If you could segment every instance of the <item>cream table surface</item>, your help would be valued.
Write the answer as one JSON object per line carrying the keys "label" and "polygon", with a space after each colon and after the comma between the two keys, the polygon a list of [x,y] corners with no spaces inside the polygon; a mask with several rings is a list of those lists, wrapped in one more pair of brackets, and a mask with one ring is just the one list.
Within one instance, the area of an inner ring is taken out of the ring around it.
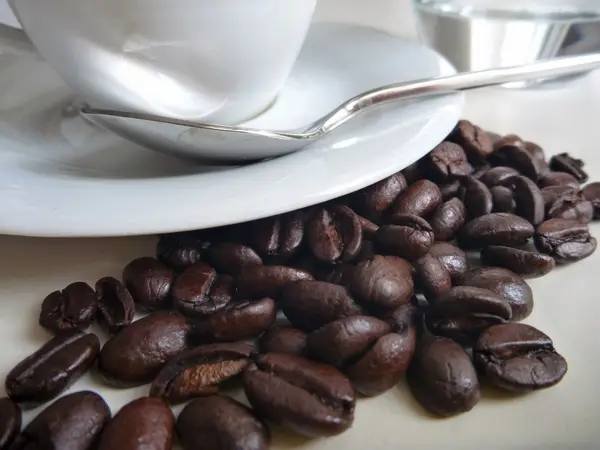
{"label": "cream table surface", "polygon": [[[331,449],[544,449],[599,449],[600,385],[600,336],[597,319],[600,315],[599,281],[600,251],[584,262],[557,270],[543,279],[531,281],[536,301],[535,311],[527,322],[539,327],[552,337],[558,350],[569,360],[569,373],[557,388],[509,400],[487,393],[473,412],[451,419],[437,420],[427,415],[416,405],[403,385],[376,399],[361,400],[358,405],[355,424],[352,430],[335,439],[306,441],[275,435],[274,448]],[[104,275],[119,276],[124,265],[134,257],[153,254],[155,241],[154,237],[136,237],[113,239],[56,240],[0,236],[0,376],[48,337],[36,325],[40,301],[46,294],[76,280],[92,282]],[[592,179],[600,179],[600,125],[600,72],[559,88],[531,91],[515,91],[488,89],[469,94],[465,116],[486,128],[502,133],[515,132],[540,143],[550,153],[567,151],[586,160]],[[414,37],[414,25],[409,2],[405,0],[320,0],[316,19],[358,23],[380,28],[407,37]],[[114,411],[130,398],[115,390],[103,390]],[[5,3],[0,3],[0,21],[15,23]],[[591,227],[600,236],[600,224]]]}

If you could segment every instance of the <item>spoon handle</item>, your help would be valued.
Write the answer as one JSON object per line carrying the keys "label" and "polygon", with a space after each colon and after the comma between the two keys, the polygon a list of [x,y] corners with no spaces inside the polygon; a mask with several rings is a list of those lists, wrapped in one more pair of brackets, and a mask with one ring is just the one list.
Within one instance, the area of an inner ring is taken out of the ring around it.
{"label": "spoon handle", "polygon": [[565,75],[588,71],[593,69],[600,68],[600,53],[555,58],[524,65],[464,73],[443,77],[394,84],[368,91],[346,102],[311,126],[309,133],[327,133],[357,115],[376,106],[392,102],[420,97],[453,93],[453,92],[503,84],[510,82],[524,81]]}

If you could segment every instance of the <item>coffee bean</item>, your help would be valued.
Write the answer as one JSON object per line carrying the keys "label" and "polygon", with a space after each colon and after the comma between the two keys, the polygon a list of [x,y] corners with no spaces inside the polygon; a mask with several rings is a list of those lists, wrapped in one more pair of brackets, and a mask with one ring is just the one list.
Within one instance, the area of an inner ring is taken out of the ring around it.
{"label": "coffee bean", "polygon": [[449,140],[458,144],[464,149],[470,161],[478,161],[486,159],[493,151],[493,145],[491,137],[483,130],[479,127],[466,120],[460,120],[455,128],[449,137]]}
{"label": "coffee bean", "polygon": [[494,151],[506,146],[515,146],[526,150],[527,148],[525,141],[515,134],[509,134],[503,136],[499,139],[494,142]]}
{"label": "coffee bean", "polygon": [[595,182],[587,185],[583,188],[581,192],[585,199],[591,202],[593,206],[594,210],[594,219],[600,219],[600,182]]}
{"label": "coffee bean", "polygon": [[184,450],[195,450],[199,449],[208,450],[268,450],[270,446],[270,433],[266,425],[254,415],[251,409],[231,398],[227,397],[214,395],[208,397],[196,399],[189,403],[181,412],[176,423],[176,429],[181,441]]}
{"label": "coffee bean", "polygon": [[300,330],[292,327],[286,327],[283,326],[271,328],[264,333],[259,340],[258,344],[261,353],[268,353],[272,352],[279,353],[287,353],[302,356],[305,354],[306,346],[307,334]]}
{"label": "coffee bean", "polygon": [[594,209],[593,204],[589,201],[580,193],[573,193],[560,196],[550,207],[547,215],[548,219],[555,218],[578,220],[584,223],[587,223],[593,220],[594,214]]}
{"label": "coffee bean", "polygon": [[[64,396],[47,407],[32,420],[18,437],[10,448],[12,450],[44,450],[48,449],[75,450],[91,450],[96,448],[97,440],[111,417],[110,409],[104,400],[96,393],[89,391],[81,391]],[[125,447],[113,447],[116,449]]]}
{"label": "coffee bean", "polygon": [[389,210],[398,196],[407,186],[407,181],[401,173],[397,173],[383,180],[357,192],[352,197],[352,203],[358,213],[362,215],[366,218],[376,223],[380,223],[384,214]]}
{"label": "coffee bean", "polygon": [[338,435],[352,426],[356,401],[353,387],[350,382],[341,372],[329,365],[313,362],[295,355],[272,353],[258,356],[253,364],[246,368],[243,379],[245,393],[250,403],[260,416],[304,436],[313,437]]}
{"label": "coffee bean", "polygon": [[112,277],[104,277],[97,281],[95,287],[96,293],[98,322],[109,333],[114,334],[130,324],[134,318],[135,310],[135,304],[131,295],[125,286],[118,280]]}
{"label": "coffee bean", "polygon": [[493,385],[501,389],[513,392],[525,392],[552,387],[562,380],[567,371],[567,361],[555,351],[552,340],[539,330],[531,326],[523,324],[504,324],[491,327],[482,333],[473,349],[475,362],[478,368]]}
{"label": "coffee bean", "polygon": [[465,189],[463,200],[468,215],[471,219],[491,213],[493,206],[493,201],[491,193],[485,184],[474,178],[468,178],[463,181]]}
{"label": "coffee bean", "polygon": [[343,286],[319,281],[300,281],[290,284],[283,288],[280,299],[280,305],[284,314],[291,324],[300,329],[309,332],[337,319],[362,314],[363,310],[354,300]]}
{"label": "coffee bean", "polygon": [[407,185],[410,185],[421,179],[425,178],[421,171],[420,167],[421,159],[408,166],[400,172],[405,178]]}
{"label": "coffee bean", "polygon": [[[341,264],[333,266],[322,267],[322,270],[317,271],[316,277],[319,281],[346,286],[348,286],[351,281],[354,274],[354,265],[346,263],[348,264]],[[375,256],[368,257],[363,259],[371,259]]]}
{"label": "coffee bean", "polygon": [[495,165],[499,165],[511,167],[518,171],[521,174],[533,180],[537,180],[544,172],[544,167],[543,163],[533,156],[525,149],[525,144],[514,142],[499,146],[497,142],[497,148],[491,156],[490,161]]}
{"label": "coffee bean", "polygon": [[525,145],[525,149],[535,158],[540,161],[545,162],[546,160],[545,153],[541,146],[535,143],[527,141],[524,142]]}
{"label": "coffee bean", "polygon": [[505,184],[512,189],[516,206],[516,214],[524,218],[533,225],[537,225],[544,221],[545,215],[545,203],[539,187],[531,180],[523,176],[516,176],[504,181]]}
{"label": "coffee bean", "polygon": [[307,223],[307,243],[312,253],[318,260],[330,263],[345,262],[353,260],[359,252],[362,241],[362,228],[357,215],[348,207],[339,204],[335,204],[330,206],[319,208],[310,218]]}
{"label": "coffee bean", "polygon": [[87,284],[83,282],[76,282],[69,285],[61,291],[57,291],[53,292],[46,297],[42,303],[41,310],[39,317],[39,324],[43,327],[56,333],[75,329],[84,331],[91,325],[95,317],[97,307],[95,291]]}
{"label": "coffee bean", "polygon": [[392,331],[399,334],[405,335],[411,330],[416,330],[422,323],[421,319],[422,319],[417,300],[413,299],[410,303],[405,304],[393,310],[388,310],[385,315],[380,316],[381,319],[386,321],[390,326]]}
{"label": "coffee bean", "polygon": [[513,191],[507,187],[498,185],[491,188],[490,192],[492,196],[493,204],[493,212],[499,212],[515,214],[516,210],[516,203],[514,199]]}
{"label": "coffee bean", "polygon": [[0,449],[7,450],[19,433],[21,429],[21,424],[22,420],[21,415],[21,410],[18,405],[8,398],[2,398],[0,401]]}
{"label": "coffee bean", "polygon": [[[224,273],[232,275],[237,275],[244,265],[255,264],[262,264],[263,262],[261,258],[252,248],[242,244],[233,242],[220,242],[212,244],[208,251],[207,257],[213,267],[220,273]],[[274,251],[271,255],[275,255]]]}
{"label": "coffee bean", "polygon": [[349,284],[349,289],[356,299],[367,307],[388,309],[397,307],[409,301],[414,293],[414,285],[412,277],[412,269],[409,263],[403,259],[392,256],[379,256],[360,262],[355,268]]}
{"label": "coffee bean", "polygon": [[236,284],[239,290],[244,294],[252,298],[261,298],[265,297],[278,298],[280,289],[286,285],[293,282],[303,280],[313,280],[313,276],[309,273],[303,270],[285,266],[270,266],[252,265],[250,266],[245,266],[240,272],[236,280]]}
{"label": "coffee bean", "polygon": [[[254,222],[250,226],[250,243],[258,252],[263,257],[272,263],[281,263],[286,261],[297,252],[303,241],[305,233],[305,228],[303,211],[294,211],[292,212],[259,220]],[[243,262],[247,264],[251,260],[256,261],[256,257],[247,251],[247,256],[243,257]]]}
{"label": "coffee bean", "polygon": [[512,321],[518,321],[522,320],[530,315],[533,309],[534,303],[532,290],[522,277],[511,271],[503,268],[487,267],[472,269],[460,275],[455,281],[455,285],[472,286],[487,289],[505,298],[509,303],[512,309]]}
{"label": "coffee bean", "polygon": [[447,292],[431,301],[427,316],[427,326],[434,334],[448,337],[465,344],[472,343],[482,331],[492,325],[503,323],[511,319],[512,313],[511,306],[505,298],[487,289],[469,286],[457,286],[452,288]]}
{"label": "coffee bean", "polygon": [[174,272],[156,259],[149,257],[142,257],[134,260],[127,265],[123,272],[123,281],[136,304],[144,309],[149,310],[163,309],[171,306],[170,292],[175,276]]}
{"label": "coffee bean", "polygon": [[378,254],[378,250],[374,242],[369,240],[363,240],[360,251],[355,260],[355,262],[359,262],[368,259],[372,258]]}
{"label": "coffee bean", "polygon": [[100,343],[97,336],[93,334],[87,334],[78,330],[72,330],[61,333],[43,345],[43,346],[20,362],[6,376],[5,385],[6,393],[14,401],[22,404],[26,407],[35,406],[48,401],[56,397],[71,385],[91,368],[97,357],[100,350]]}
{"label": "coffee bean", "polygon": [[231,301],[233,293],[233,279],[225,275],[219,276],[215,270],[207,264],[201,262],[189,267],[178,277],[173,286],[172,293],[174,307],[183,314],[192,317],[199,317],[213,314],[225,308]]}
{"label": "coffee bean", "polygon": [[185,232],[183,233],[168,234],[160,237],[157,246],[157,258],[168,267],[177,271],[182,271],[186,268],[201,261],[203,252],[210,244],[206,237],[199,233],[195,232]]}
{"label": "coffee bean", "polygon": [[446,141],[441,143],[426,155],[423,161],[423,168],[428,177],[437,182],[442,182],[459,177],[463,177],[469,175],[471,171],[471,167],[467,160],[465,152],[461,146],[451,142]]}
{"label": "coffee bean", "polygon": [[434,257],[440,261],[448,271],[452,279],[454,279],[461,274],[468,270],[468,261],[465,252],[461,249],[447,242],[437,242],[430,248],[429,255]]}
{"label": "coffee bean", "polygon": [[552,186],[569,186],[575,189],[579,189],[580,185],[579,181],[569,174],[564,172],[549,172],[541,177],[538,181],[538,185],[542,188]]}
{"label": "coffee bean", "polygon": [[240,374],[250,362],[250,358],[253,353],[253,347],[250,343],[239,342],[237,343],[228,343],[208,344],[185,351],[171,360],[159,373],[153,382],[150,389],[150,396],[163,398],[167,402],[171,404],[183,403],[195,397],[209,395],[218,393],[220,384]]}
{"label": "coffee bean", "polygon": [[588,257],[596,250],[597,242],[595,238],[590,235],[588,225],[577,220],[558,218],[554,218],[546,221],[538,226],[534,239],[536,247],[539,251],[553,257],[556,263],[562,264],[575,262]]}
{"label": "coffee bean", "polygon": [[171,312],[156,312],[136,321],[113,337],[103,346],[98,359],[98,368],[105,381],[114,386],[122,387],[134,386],[151,382],[169,360],[186,349],[190,327],[186,318],[179,314]]}
{"label": "coffee bean", "polygon": [[358,355],[362,353],[367,349],[380,337],[390,332],[390,325],[386,322],[371,316],[352,316],[334,321],[309,334],[307,340],[307,351],[311,357],[339,368],[342,368]]}
{"label": "coffee bean", "polygon": [[427,298],[435,298],[450,290],[452,286],[451,276],[449,272],[443,264],[436,258],[430,255],[426,255],[413,264],[416,275],[415,279],[418,287],[420,288]]}
{"label": "coffee bean", "polygon": [[[366,239],[373,239],[375,236],[379,227],[378,225],[362,216],[357,215],[362,230],[363,238]],[[363,247],[365,242],[363,241]],[[363,250],[361,246],[361,252]],[[359,257],[356,259],[360,259],[360,255]]]}
{"label": "coffee bean", "polygon": [[276,318],[277,309],[274,301],[268,297],[257,301],[242,301],[231,303],[225,308],[214,314],[197,319],[194,324],[194,337],[202,341],[233,342],[249,338],[257,337],[270,327],[274,322]]}
{"label": "coffee bean", "polygon": [[439,185],[440,190],[442,194],[443,201],[447,201],[459,195],[459,191],[461,187],[461,184],[459,180],[454,180],[454,181],[447,183]]}
{"label": "coffee bean", "polygon": [[580,183],[585,183],[589,178],[587,173],[583,169],[585,164],[582,160],[573,157],[567,153],[561,153],[551,157],[549,163],[551,169],[555,171],[567,173],[571,175]]}
{"label": "coffee bean", "polygon": [[463,226],[466,221],[467,211],[463,202],[457,198],[452,198],[439,206],[430,218],[429,222],[434,233],[435,239],[439,241],[447,240],[451,240],[459,229]]}
{"label": "coffee bean", "polygon": [[118,449],[139,450],[171,450],[173,443],[174,418],[171,410],[165,402],[159,398],[141,397],[123,406],[103,431],[99,445],[97,450],[114,450]]}
{"label": "coffee bean", "polygon": [[480,387],[477,375],[470,358],[460,345],[451,339],[442,337],[435,337],[427,335],[418,342],[414,356],[407,372],[407,382],[413,396],[424,408],[439,416],[451,416],[467,412],[474,408],[480,399]]}
{"label": "coffee bean", "polygon": [[473,169],[472,173],[470,175],[472,178],[480,180],[492,167],[491,163],[485,162],[479,162],[471,169]]}
{"label": "coffee bean", "polygon": [[419,216],[407,214],[399,214],[391,217],[386,225],[382,225],[379,229],[376,235],[376,241],[377,245],[384,253],[402,257],[410,261],[415,260],[427,254],[435,239],[433,230],[429,223]]}
{"label": "coffee bean", "polygon": [[425,217],[433,213],[442,202],[442,195],[438,186],[429,180],[423,179],[411,185],[398,196],[392,207],[392,214],[410,214]]}
{"label": "coffee bean", "polygon": [[508,269],[524,278],[534,278],[544,276],[554,269],[555,265],[555,261],[552,257],[533,251],[502,246],[489,246],[482,249],[481,254],[481,260],[486,265],[500,267]]}
{"label": "coffee bean", "polygon": [[515,176],[520,175],[518,171],[511,167],[501,166],[496,166],[487,171],[480,179],[484,184],[490,188],[503,184],[507,180]]}
{"label": "coffee bean", "polygon": [[578,193],[578,189],[574,188],[570,186],[562,185],[558,185],[556,186],[551,186],[545,187],[541,189],[542,196],[544,200],[545,208],[546,214],[557,200],[565,195],[574,194]]}
{"label": "coffee bean", "polygon": [[530,222],[518,216],[507,213],[493,213],[478,217],[468,222],[462,229],[458,235],[460,244],[466,248],[480,248],[489,245],[496,245],[519,246],[524,244],[534,235],[534,229]]}

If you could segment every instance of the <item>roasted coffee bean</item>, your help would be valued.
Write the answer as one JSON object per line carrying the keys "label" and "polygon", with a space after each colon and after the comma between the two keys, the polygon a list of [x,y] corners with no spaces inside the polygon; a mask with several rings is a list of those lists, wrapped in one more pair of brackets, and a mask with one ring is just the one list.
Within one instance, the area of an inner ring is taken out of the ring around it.
{"label": "roasted coffee bean", "polygon": [[592,203],[594,210],[594,219],[600,219],[600,182],[595,182],[587,185],[583,188],[581,192],[585,199],[586,199]]}
{"label": "roasted coffee bean", "polygon": [[467,160],[465,152],[461,146],[451,142],[445,141],[436,146],[423,160],[423,170],[427,175],[431,179],[438,182],[442,182],[469,175],[471,171],[471,167]]}
{"label": "roasted coffee bean", "polygon": [[199,317],[213,314],[223,309],[231,302],[233,294],[233,279],[225,275],[217,275],[217,272],[209,265],[201,262],[189,267],[178,277],[173,286],[172,293],[174,307],[183,314],[192,317]]}
{"label": "roasted coffee bean", "polygon": [[405,178],[407,185],[411,185],[417,181],[423,179],[424,177],[420,168],[421,159],[413,163],[404,169],[400,172]]}
{"label": "roasted coffee bean", "polygon": [[[81,391],[64,396],[47,407],[32,420],[24,429],[9,449],[14,450],[48,450],[52,449],[69,450],[93,450],[103,429],[110,420],[111,414],[108,405],[98,394],[90,391]],[[116,446],[113,450],[120,448],[129,448]]]}
{"label": "roasted coffee bean", "polygon": [[266,425],[256,417],[251,409],[229,397],[213,395],[208,397],[196,399],[188,404],[181,412],[176,423],[176,429],[184,450],[268,450],[270,446],[270,433]]}
{"label": "roasted coffee bean", "polygon": [[430,255],[426,255],[413,264],[416,275],[415,279],[418,286],[428,299],[437,297],[451,289],[452,285],[451,277],[449,272],[443,264],[436,258]]}
{"label": "roasted coffee bean", "polygon": [[392,332],[404,335],[411,330],[416,330],[421,324],[421,313],[417,304],[418,303],[415,298],[414,301],[403,305],[393,310],[387,311],[386,314],[381,316],[381,319],[386,321],[390,325]]}
{"label": "roasted coffee bean", "polygon": [[524,149],[527,147],[525,143],[518,135],[514,134],[509,134],[503,136],[499,139],[494,142],[494,151],[506,146],[515,146]]}
{"label": "roasted coffee bean", "polygon": [[[294,211],[289,213],[266,218],[251,223],[250,228],[250,243],[258,253],[272,263],[274,262],[281,263],[287,260],[297,252],[303,241],[305,233],[305,227],[303,211]],[[248,263],[250,255],[248,251],[248,255],[243,258],[243,263]],[[250,259],[255,260],[254,254]]]}
{"label": "roasted coffee bean", "polygon": [[263,353],[269,353],[273,352],[278,353],[287,353],[302,356],[305,354],[306,346],[307,334],[300,330],[292,327],[282,326],[270,328],[262,335],[258,343],[260,352]]}
{"label": "roasted coffee bean", "polygon": [[6,376],[5,387],[7,395],[16,402],[22,404],[26,407],[35,406],[48,401],[56,397],[71,385],[91,368],[97,357],[100,350],[100,343],[98,337],[93,334],[87,334],[78,330],[72,330],[61,333],[46,343],[35,352],[16,365]]}
{"label": "roasted coffee bean", "polygon": [[236,284],[240,292],[252,298],[261,298],[265,297],[278,298],[280,290],[283,286],[296,281],[305,280],[312,280],[313,276],[309,272],[292,267],[273,265],[275,266],[250,265],[252,266],[245,266],[240,272],[236,280]]}
{"label": "roasted coffee bean", "polygon": [[418,216],[407,214],[399,214],[391,217],[386,225],[382,225],[379,229],[376,235],[376,245],[386,254],[390,254],[404,258],[410,261],[415,260],[427,254],[435,239],[433,229],[427,221]]}
{"label": "roasted coffee bean", "polygon": [[538,181],[538,185],[542,188],[553,186],[569,186],[575,189],[579,189],[580,185],[579,181],[569,174],[565,172],[549,172],[541,177]]}
{"label": "roasted coffee bean", "polygon": [[[379,227],[378,225],[362,216],[358,216],[359,222],[362,230],[363,238],[366,239],[373,239]],[[364,240],[363,243],[364,246]],[[361,250],[362,252],[362,247]]]}
{"label": "roasted coffee bean", "polygon": [[171,300],[170,295],[173,282],[175,278],[175,273],[170,269],[156,259],[149,257],[142,257],[134,260],[127,265],[123,272],[123,281],[136,304],[144,309],[149,310],[163,309],[171,306]]}
{"label": "roasted coffee bean", "polygon": [[274,301],[268,297],[257,301],[242,301],[231,303],[225,308],[214,314],[197,319],[194,325],[194,337],[202,341],[233,342],[249,338],[257,337],[270,327],[274,322],[276,318],[277,309]]}
{"label": "roasted coffee bean", "polygon": [[413,396],[425,409],[439,416],[452,416],[469,411],[475,407],[480,398],[480,386],[476,371],[468,355],[459,344],[448,338],[425,335],[418,343],[414,356],[407,372],[407,382]]}
{"label": "roasted coffee bean", "polygon": [[473,349],[475,363],[478,368],[493,385],[501,389],[513,392],[525,392],[547,388],[555,385],[562,380],[566,373],[568,368],[566,360],[555,350],[551,339],[539,330],[529,325],[521,324],[504,324],[490,327],[481,334]]}
{"label": "roasted coffee bean", "polygon": [[545,162],[546,159],[544,150],[539,145],[532,142],[525,141],[524,144],[525,144],[525,148],[532,156],[540,161]]}
{"label": "roasted coffee bean", "polygon": [[160,237],[157,246],[157,258],[167,266],[172,269],[178,271],[182,271],[186,268],[201,261],[203,252],[210,244],[205,235],[195,232],[185,232],[183,233],[168,234]]}
{"label": "roasted coffee bean", "polygon": [[497,147],[489,160],[496,165],[501,165],[511,167],[518,171],[521,174],[533,180],[537,180],[545,171],[545,165],[527,151],[523,142],[518,143],[516,142],[508,143],[499,147],[497,142]]}
{"label": "roasted coffee bean", "polygon": [[493,213],[478,217],[468,222],[462,229],[458,235],[462,247],[469,248],[480,248],[489,245],[496,245],[519,246],[524,244],[534,235],[534,229],[530,222],[518,216],[507,213]]}
{"label": "roasted coffee bean", "polygon": [[514,197],[513,191],[507,187],[498,185],[491,188],[490,193],[492,194],[493,206],[493,212],[498,212],[509,213],[514,214],[516,210],[516,203]]}
{"label": "roasted coffee bean", "polygon": [[[319,281],[346,286],[348,286],[354,274],[354,265],[350,264],[339,264],[339,265],[323,267],[317,272],[316,277]],[[365,259],[371,259],[375,256],[364,258]]]}
{"label": "roasted coffee bean", "polygon": [[104,277],[97,281],[95,286],[96,294],[98,323],[111,334],[116,333],[131,323],[134,317],[135,311],[135,303],[130,293],[124,285],[118,280],[112,277]]}
{"label": "roasted coffee bean", "polygon": [[46,297],[42,303],[39,319],[39,324],[43,327],[49,330],[57,333],[63,331],[77,329],[82,331],[87,329],[92,323],[95,317],[97,306],[95,292],[89,285],[83,282],[76,282],[69,285],[61,291],[57,291],[53,292]]}
{"label": "roasted coffee bean", "polygon": [[557,200],[565,195],[574,194],[578,193],[578,189],[570,186],[564,185],[559,185],[555,186],[551,186],[545,187],[541,189],[542,196],[544,200],[545,208],[546,214]]}
{"label": "roasted coffee bean", "polygon": [[465,189],[463,199],[464,204],[469,217],[471,219],[491,213],[493,206],[493,201],[491,193],[485,184],[478,180],[473,178],[464,179],[464,185]]}
{"label": "roasted coffee bean", "polygon": [[260,256],[252,248],[242,244],[233,242],[220,242],[212,244],[208,251],[208,259],[213,267],[220,273],[224,273],[232,275],[236,275],[245,265],[254,264],[262,264],[263,262]]}
{"label": "roasted coffee bean", "polygon": [[471,177],[479,180],[484,174],[492,168],[491,164],[487,162],[482,162],[484,163],[478,163],[473,167],[473,171],[470,175]]}
{"label": "roasted coffee bean", "polygon": [[105,380],[111,385],[119,387],[134,386],[151,382],[169,360],[186,349],[190,326],[185,316],[172,312],[156,312],[136,321],[113,337],[103,346],[98,359],[98,368]]}
{"label": "roasted coffee bean", "polygon": [[577,220],[557,218],[550,219],[540,224],[536,231],[534,239],[536,247],[539,251],[553,257],[556,262],[562,264],[575,262],[588,257],[596,250],[597,242],[595,238],[590,235],[588,225]]}
{"label": "roasted coffee bean", "polygon": [[348,207],[338,204],[328,206],[317,209],[307,222],[307,243],[311,252],[318,260],[330,263],[345,262],[352,261],[359,253],[362,241],[362,228],[358,216]]}
{"label": "roasted coffee bean", "polygon": [[280,306],[284,314],[291,324],[304,331],[309,332],[340,318],[363,314],[363,309],[354,300],[344,286],[318,281],[299,281],[283,287],[280,298]]}
{"label": "roasted coffee bean", "polygon": [[360,262],[355,268],[349,284],[349,289],[356,299],[367,307],[376,309],[380,308],[387,309],[395,308],[409,301],[414,293],[414,286],[411,265],[403,259],[392,256],[382,256],[378,255],[371,259]]}
{"label": "roasted coffee bean", "polygon": [[470,161],[480,161],[486,159],[493,151],[493,145],[491,137],[483,130],[479,127],[466,120],[460,120],[455,128],[449,137],[449,140],[458,144],[464,149]]}
{"label": "roasted coffee bean", "polygon": [[171,450],[173,445],[174,418],[171,410],[165,402],[159,398],[141,397],[123,406],[113,419],[105,428],[101,436],[98,450],[114,450],[118,449],[137,450]]}
{"label": "roasted coffee bean", "polygon": [[589,178],[587,173],[583,169],[585,164],[582,160],[573,157],[567,153],[561,153],[551,157],[549,163],[551,169],[558,172],[564,172],[571,175],[580,183],[585,183]]}
{"label": "roasted coffee bean", "polygon": [[429,254],[439,260],[449,272],[452,279],[454,279],[461,274],[465,272],[469,269],[467,258],[465,252],[461,249],[447,242],[436,242],[431,248]]}
{"label": "roasted coffee bean", "polygon": [[358,213],[371,220],[376,223],[380,223],[384,214],[389,210],[398,196],[407,186],[407,182],[402,173],[397,173],[381,181],[359,191],[352,196],[352,203]]}
{"label": "roasted coffee bean", "polygon": [[500,267],[508,269],[524,278],[534,278],[544,276],[554,269],[555,265],[555,260],[551,257],[535,251],[502,246],[489,246],[482,249],[481,254],[482,263],[486,265]]}
{"label": "roasted coffee bean", "polygon": [[442,202],[442,195],[438,186],[429,180],[422,179],[411,185],[399,195],[392,207],[392,214],[410,214],[425,217],[433,213]]}
{"label": "roasted coffee bean", "polygon": [[455,285],[472,286],[487,289],[492,291],[499,295],[503,296],[509,303],[512,309],[512,321],[520,321],[530,315],[533,309],[534,303],[532,290],[522,277],[511,271],[503,268],[487,267],[472,269],[460,275],[455,281]]}
{"label": "roasted coffee bean", "polygon": [[439,241],[451,240],[459,229],[463,226],[466,221],[467,212],[464,204],[459,198],[452,198],[438,207],[429,220],[429,222],[434,233],[435,239]]}
{"label": "roasted coffee bean", "polygon": [[459,195],[459,191],[461,187],[461,184],[459,180],[454,180],[454,181],[440,185],[439,187],[442,194],[443,201],[447,201]]}
{"label": "roasted coffee bean", "polygon": [[594,214],[594,208],[591,202],[585,199],[585,197],[580,193],[571,193],[559,197],[549,208],[547,216],[548,219],[554,218],[558,218],[578,220],[584,223],[587,223],[593,220]]}
{"label": "roasted coffee bean", "polygon": [[301,435],[312,437],[338,435],[352,426],[356,401],[354,390],[350,382],[341,372],[329,365],[313,362],[295,355],[272,353],[258,356],[253,364],[246,368],[243,379],[245,393],[250,403],[260,416]]}
{"label": "roasted coffee bean", "polygon": [[0,449],[4,450],[8,449],[21,430],[22,415],[21,410],[18,405],[8,398],[2,398],[0,401]]}
{"label": "roasted coffee bean", "polygon": [[537,225],[544,221],[545,215],[545,203],[539,187],[529,178],[522,176],[515,176],[504,182],[512,189],[516,206],[516,214],[524,218],[533,225]]}
{"label": "roasted coffee bean", "polygon": [[469,286],[457,286],[452,288],[447,292],[431,301],[427,314],[427,323],[428,329],[437,335],[445,336],[467,345],[473,342],[481,333],[485,329],[492,325],[504,323],[512,318],[511,306],[505,298],[487,289]]}
{"label": "roasted coffee bean", "polygon": [[250,362],[253,351],[253,345],[243,342],[236,343],[220,343],[203,345],[184,352],[172,359],[159,373],[153,382],[150,389],[150,397],[160,397],[171,404],[183,403],[195,397],[209,395],[218,393],[220,384],[240,374]]}
{"label": "roasted coffee bean", "polygon": [[507,180],[515,176],[520,175],[518,171],[511,167],[502,166],[498,166],[492,168],[485,173],[480,179],[484,184],[490,188],[503,184]]}
{"label": "roasted coffee bean", "polygon": [[380,337],[390,332],[390,325],[385,321],[369,316],[352,316],[334,321],[309,334],[307,340],[307,351],[312,358],[332,365],[338,368],[342,368],[367,349]]}
{"label": "roasted coffee bean", "polygon": [[360,251],[356,258],[355,262],[359,262],[366,259],[370,259],[374,257],[378,252],[376,246],[374,242],[369,240],[363,240]]}

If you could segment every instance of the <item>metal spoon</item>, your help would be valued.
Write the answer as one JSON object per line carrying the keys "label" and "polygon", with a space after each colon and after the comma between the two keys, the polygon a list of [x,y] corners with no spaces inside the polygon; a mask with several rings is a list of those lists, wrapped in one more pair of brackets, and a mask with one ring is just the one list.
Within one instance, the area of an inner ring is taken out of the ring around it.
{"label": "metal spoon", "polygon": [[525,65],[465,73],[449,76],[394,84],[368,91],[349,100],[304,129],[285,131],[278,131],[203,123],[197,123],[146,114],[94,108],[84,104],[80,109],[80,114],[95,123],[127,139],[147,147],[185,157],[202,158],[221,154],[225,159],[257,159],[282,155],[302,149],[327,135],[340,126],[358,115],[379,105],[413,98],[445,94],[471,89],[514,82],[566,75],[600,68],[600,53],[551,59]]}

